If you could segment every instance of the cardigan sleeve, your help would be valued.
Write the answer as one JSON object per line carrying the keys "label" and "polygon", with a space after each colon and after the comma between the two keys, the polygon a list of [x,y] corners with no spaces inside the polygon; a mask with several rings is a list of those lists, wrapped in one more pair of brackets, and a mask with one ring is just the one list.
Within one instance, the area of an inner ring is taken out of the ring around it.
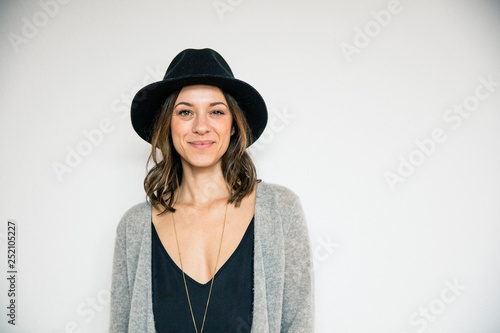
{"label": "cardigan sleeve", "polygon": [[130,311],[130,297],[127,265],[126,248],[126,237],[125,226],[123,219],[118,226],[116,234],[116,238],[113,258],[112,275],[110,306],[110,318],[109,333],[119,332],[122,333],[128,331],[128,327]]}
{"label": "cardigan sleeve", "polygon": [[284,284],[282,322],[281,332],[294,333],[307,333],[314,332],[314,288],[313,267],[311,249],[307,226],[304,212],[300,201],[298,197],[294,196],[294,201],[288,215],[287,227],[284,231],[285,235],[284,243],[285,249],[285,279]]}

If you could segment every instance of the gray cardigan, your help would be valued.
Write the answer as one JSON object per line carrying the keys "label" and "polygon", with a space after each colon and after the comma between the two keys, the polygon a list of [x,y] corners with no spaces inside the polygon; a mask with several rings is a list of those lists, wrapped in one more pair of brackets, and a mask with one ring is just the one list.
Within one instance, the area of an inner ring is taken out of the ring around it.
{"label": "gray cardigan", "polygon": [[[261,181],[257,186],[254,226],[255,239],[254,246],[254,296],[253,315],[251,333],[302,332],[313,332],[314,318],[314,291],[312,257],[309,237],[304,213],[298,196],[286,187]],[[113,262],[110,313],[110,332],[151,333],[155,332],[154,319],[152,308],[151,253],[151,205],[146,201],[130,208],[123,216],[117,228]],[[242,330],[249,330],[247,324],[240,318]]]}

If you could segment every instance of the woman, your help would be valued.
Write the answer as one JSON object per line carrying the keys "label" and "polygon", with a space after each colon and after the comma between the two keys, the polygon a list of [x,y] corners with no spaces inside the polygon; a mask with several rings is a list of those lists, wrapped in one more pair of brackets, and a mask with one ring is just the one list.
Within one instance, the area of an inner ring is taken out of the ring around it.
{"label": "woman", "polygon": [[163,80],[144,87],[134,97],[131,113],[134,130],[145,140],[152,144],[150,158],[154,163],[144,182],[148,200],[133,207],[125,213],[117,228],[112,277],[110,332],[313,332],[313,289],[312,260],[305,218],[299,198],[288,188],[258,180],[254,166],[246,150],[263,132],[267,122],[267,109],[261,96],[253,87],[234,77],[229,66],[218,53],[210,49],[186,49],[173,59]]}

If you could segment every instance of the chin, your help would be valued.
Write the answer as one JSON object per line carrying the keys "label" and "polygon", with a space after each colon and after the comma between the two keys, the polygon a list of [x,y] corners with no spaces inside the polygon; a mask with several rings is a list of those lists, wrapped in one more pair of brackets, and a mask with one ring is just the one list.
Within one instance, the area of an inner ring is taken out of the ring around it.
{"label": "chin", "polygon": [[220,159],[216,160],[217,159],[189,159],[184,161],[190,166],[200,168],[208,168],[212,167],[220,162]]}

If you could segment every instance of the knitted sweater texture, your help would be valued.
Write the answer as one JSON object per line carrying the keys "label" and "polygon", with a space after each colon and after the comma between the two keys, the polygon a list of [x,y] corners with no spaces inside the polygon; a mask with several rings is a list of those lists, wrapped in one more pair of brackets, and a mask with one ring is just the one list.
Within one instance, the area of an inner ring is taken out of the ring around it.
{"label": "knitted sweater texture", "polygon": [[[251,333],[302,332],[309,333],[314,331],[314,289],[312,255],[305,216],[298,196],[286,187],[261,181],[257,187],[254,226],[254,296],[253,315]],[[147,201],[131,207],[123,216],[117,228],[113,261],[109,332],[154,333],[155,329],[152,304],[151,251],[151,206]]]}

